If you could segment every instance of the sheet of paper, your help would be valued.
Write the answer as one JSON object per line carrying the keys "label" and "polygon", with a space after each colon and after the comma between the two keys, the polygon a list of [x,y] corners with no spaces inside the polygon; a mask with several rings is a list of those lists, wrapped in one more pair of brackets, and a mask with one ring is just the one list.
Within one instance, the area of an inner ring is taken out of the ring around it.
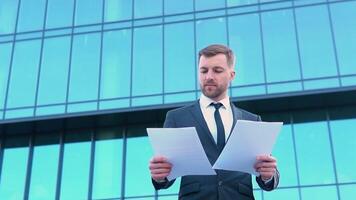
{"label": "sheet of paper", "polygon": [[240,171],[252,174],[258,176],[258,174],[253,167],[256,161],[256,157],[259,155],[270,155],[273,149],[274,144],[283,124],[282,122],[258,122],[254,121],[238,120],[223,150],[219,157],[213,166],[214,169],[221,169],[235,171]]}
{"label": "sheet of paper", "polygon": [[196,131],[194,127],[186,127],[184,128],[147,128],[148,136],[154,151],[154,154],[166,157],[173,167],[170,174],[166,179],[171,180],[181,176],[188,175],[214,175],[216,174],[211,165],[205,153]]}

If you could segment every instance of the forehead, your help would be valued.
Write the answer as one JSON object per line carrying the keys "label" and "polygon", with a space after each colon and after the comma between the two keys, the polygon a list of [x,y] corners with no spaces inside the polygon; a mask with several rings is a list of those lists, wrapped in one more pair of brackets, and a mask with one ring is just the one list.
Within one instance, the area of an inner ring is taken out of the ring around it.
{"label": "forehead", "polygon": [[217,55],[210,57],[206,57],[203,55],[200,57],[199,62],[199,67],[210,67],[219,66],[223,67],[228,66],[227,61],[227,59],[225,55],[223,54],[217,54]]}

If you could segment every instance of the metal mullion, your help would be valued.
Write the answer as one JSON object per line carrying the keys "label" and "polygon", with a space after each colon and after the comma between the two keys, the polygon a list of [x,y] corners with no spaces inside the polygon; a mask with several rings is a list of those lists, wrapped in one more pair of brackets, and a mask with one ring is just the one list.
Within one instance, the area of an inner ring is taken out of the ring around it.
{"label": "metal mullion", "polygon": [[91,147],[90,158],[89,175],[88,191],[88,195],[87,197],[88,199],[92,199],[93,187],[93,178],[94,170],[95,152],[95,142],[96,134],[97,130],[95,129],[91,134]]}
{"label": "metal mullion", "polygon": [[132,11],[131,18],[131,48],[130,69],[130,92],[129,103],[129,107],[132,107],[132,103],[133,89],[133,85],[132,87],[133,81],[133,62],[134,44],[134,10],[135,0],[132,0],[132,8],[131,13]]}
{"label": "metal mullion", "polygon": [[195,82],[195,99],[198,99],[198,86],[197,88],[198,82],[198,71],[197,73],[198,63],[196,62],[199,62],[197,58],[198,57],[197,53],[197,44],[196,27],[196,11],[195,0],[193,0],[193,20],[194,38],[194,64]]}
{"label": "metal mullion", "polygon": [[29,193],[30,185],[32,170],[33,155],[34,147],[34,141],[35,135],[34,137],[34,132],[32,132],[29,139],[29,149],[27,165],[26,176],[25,184],[25,188],[23,196],[23,199],[26,200],[29,198]]}
{"label": "metal mullion", "polygon": [[[262,21],[261,9],[260,0],[258,0],[258,11],[259,21],[260,37],[261,41],[262,55],[263,68],[264,78],[265,94],[268,95],[267,78],[266,66],[265,57],[265,52],[263,32]],[[262,196],[262,200],[263,200],[263,194]]]}
{"label": "metal mullion", "polygon": [[4,147],[4,145],[5,138],[2,134],[0,137],[0,182],[1,180],[2,171],[3,163]]}
{"label": "metal mullion", "polygon": [[292,131],[292,136],[293,144],[294,154],[296,166],[296,171],[297,179],[298,189],[299,199],[302,200],[301,190],[300,177],[299,172],[299,168],[297,153],[295,137],[294,123],[294,119],[292,114],[290,114],[290,123]]}
{"label": "metal mullion", "polygon": [[104,27],[104,22],[105,8],[105,4],[106,0],[103,0],[102,7],[102,14],[101,25],[101,29],[100,34],[101,32],[100,39],[101,40],[100,47],[99,70],[98,90],[97,99],[97,110],[101,109],[100,108],[100,99],[101,87],[102,71],[102,67],[103,63],[102,59],[103,55],[103,39],[104,31],[103,33]]}
{"label": "metal mullion", "polygon": [[333,141],[331,130],[330,121],[330,114],[328,110],[326,112],[327,123],[328,131],[328,135],[330,147],[332,159],[333,165],[333,170],[335,179],[338,199],[341,199],[340,196],[339,182],[338,179],[336,165],[335,155]]}
{"label": "metal mullion", "polygon": [[20,10],[21,0],[19,0],[18,3],[17,13],[15,27],[13,39],[12,44],[11,56],[10,60],[10,64],[9,69],[6,89],[4,101],[3,114],[3,119],[5,119],[5,115],[6,111],[8,97],[9,91],[10,82],[12,71],[13,62],[15,46],[16,46],[16,34],[18,25],[19,15]]}
{"label": "metal mullion", "polygon": [[55,198],[56,200],[60,200],[61,183],[62,181],[63,166],[64,148],[65,148],[64,143],[64,135],[66,134],[62,131],[61,133],[60,131],[60,137],[59,146],[60,146],[59,150],[58,167],[57,176],[56,191]]}
{"label": "metal mullion", "polygon": [[121,185],[121,199],[124,199],[125,197],[125,188],[126,170],[126,163],[127,145],[127,127],[124,127],[123,134],[123,139],[122,156],[122,168]]}

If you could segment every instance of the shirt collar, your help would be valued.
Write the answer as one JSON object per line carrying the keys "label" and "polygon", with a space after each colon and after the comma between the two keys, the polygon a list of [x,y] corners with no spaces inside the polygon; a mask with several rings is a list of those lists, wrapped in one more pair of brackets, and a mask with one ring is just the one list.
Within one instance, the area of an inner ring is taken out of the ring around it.
{"label": "shirt collar", "polygon": [[[218,103],[213,100],[207,97],[202,93],[200,99],[200,103],[203,108],[207,108],[209,107],[211,103]],[[222,103],[224,108],[227,109],[230,107],[230,101],[229,96],[226,96],[225,98],[219,101],[219,103]]]}

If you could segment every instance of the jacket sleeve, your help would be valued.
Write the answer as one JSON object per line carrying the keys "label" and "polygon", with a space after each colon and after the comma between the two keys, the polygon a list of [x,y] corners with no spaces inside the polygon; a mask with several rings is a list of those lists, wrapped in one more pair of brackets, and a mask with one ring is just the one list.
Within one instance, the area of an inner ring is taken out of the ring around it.
{"label": "jacket sleeve", "polygon": [[[174,183],[175,179],[170,181],[169,182],[166,178],[164,182],[156,182],[156,181],[152,179],[152,183],[155,189],[155,190],[166,189],[170,187]],[[166,128],[175,128],[175,124],[173,116],[173,115],[170,111],[168,112],[167,112],[165,121],[163,127]]]}

